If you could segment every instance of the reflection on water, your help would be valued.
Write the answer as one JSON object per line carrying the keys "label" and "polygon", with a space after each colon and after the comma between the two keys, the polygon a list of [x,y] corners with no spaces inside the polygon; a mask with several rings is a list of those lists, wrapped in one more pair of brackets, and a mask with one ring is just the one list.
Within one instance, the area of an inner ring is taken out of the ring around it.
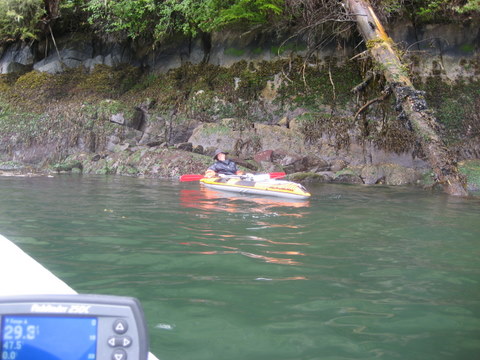
{"label": "reflection on water", "polygon": [[[249,210],[249,217],[253,214],[263,214],[270,217],[273,213],[276,217],[286,216],[290,218],[302,217],[303,213],[298,211],[299,208],[309,208],[309,202],[304,200],[300,201],[289,199],[249,196],[240,196],[213,190],[205,187],[201,187],[197,189],[180,189],[180,205],[187,208],[195,208],[203,211],[197,216],[207,218],[213,215],[217,212],[236,213],[244,211],[247,206]],[[192,253],[213,255],[224,254],[237,254],[270,263],[276,263],[284,265],[293,265],[299,263],[290,256],[300,256],[305,255],[298,251],[270,251],[261,249],[263,253],[243,251],[241,247],[194,241],[181,243],[184,245],[193,247],[222,248],[219,250],[189,251]],[[219,241],[228,242],[239,237],[236,233],[220,233],[213,227],[211,222],[203,222],[192,227],[191,231],[196,234],[195,238],[203,238],[213,236]],[[302,245],[299,243],[292,243],[280,242],[254,235],[245,235],[245,239],[254,244],[257,248],[272,245]],[[254,227],[250,227],[246,230],[257,230],[274,227],[281,228],[298,229],[299,225],[286,223],[282,224],[273,224],[263,221],[260,216]],[[286,257],[277,257],[273,255],[283,255]]]}
{"label": "reflection on water", "polygon": [[144,306],[149,324],[152,351],[161,359],[303,360],[320,359],[480,359],[480,200],[462,199],[405,188],[323,185],[311,186],[312,198],[307,201],[293,202],[273,198],[227,195],[189,183],[110,177],[59,176],[54,178],[20,179],[0,178],[0,232],[17,243],[79,292],[137,296]]}
{"label": "reflection on water", "polygon": [[[197,189],[180,189],[180,203],[182,207],[198,209],[204,211],[198,216],[205,217],[213,216],[217,212],[236,213],[243,212],[248,207],[250,217],[256,214],[262,214],[268,217],[274,216],[278,217],[299,218],[304,216],[304,212],[298,210],[304,208],[310,208],[309,200],[284,199],[276,197],[263,197],[228,193],[214,190],[202,186]],[[244,251],[241,247],[235,246],[221,245],[222,251],[203,251],[198,253],[214,255],[219,254],[237,254],[270,263],[275,263],[285,265],[294,265],[300,263],[292,257],[305,255],[299,251],[280,251],[262,250],[254,252]],[[198,232],[198,237],[215,236],[217,241],[227,241],[238,238],[238,233],[232,234],[219,233],[212,225],[211,221],[196,225],[192,232]],[[263,217],[258,216],[253,226],[245,229],[251,231],[272,228],[281,228],[298,229],[301,225],[293,223],[275,223],[263,221]],[[269,247],[271,245],[303,245],[299,243],[276,241],[256,235],[246,235],[243,237],[257,248]],[[200,242],[185,242],[184,245],[191,246],[217,247],[220,245]],[[274,255],[284,256],[279,257]]]}
{"label": "reflection on water", "polygon": [[[242,195],[214,190],[202,186],[198,189],[180,189],[180,204],[185,207],[191,207],[203,210],[216,210],[234,212],[240,209],[244,205],[238,203],[245,202],[250,203],[251,209],[254,212],[266,213],[272,208],[284,207],[303,208],[309,207],[309,200],[298,200],[285,198],[264,196],[264,197],[249,195]],[[301,214],[291,212],[290,216],[301,216]]]}

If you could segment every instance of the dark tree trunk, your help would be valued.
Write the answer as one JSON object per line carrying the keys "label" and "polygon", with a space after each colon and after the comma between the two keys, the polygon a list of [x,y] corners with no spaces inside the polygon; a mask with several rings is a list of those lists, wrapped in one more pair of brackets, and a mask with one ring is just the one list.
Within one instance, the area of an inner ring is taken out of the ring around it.
{"label": "dark tree trunk", "polygon": [[44,0],[45,8],[47,14],[47,18],[46,20],[50,21],[54,20],[58,18],[60,14],[59,11],[60,0]]}
{"label": "dark tree trunk", "polygon": [[458,171],[455,160],[448,150],[440,136],[438,123],[433,113],[428,107],[422,92],[415,89],[410,80],[405,67],[395,49],[392,39],[387,34],[367,0],[344,0],[345,5],[355,19],[359,30],[366,43],[371,55],[376,63],[380,66],[401,110],[400,116],[410,122],[421,144],[423,150],[436,175],[438,182],[444,185],[445,189],[449,194],[459,196],[468,196],[465,179]]}

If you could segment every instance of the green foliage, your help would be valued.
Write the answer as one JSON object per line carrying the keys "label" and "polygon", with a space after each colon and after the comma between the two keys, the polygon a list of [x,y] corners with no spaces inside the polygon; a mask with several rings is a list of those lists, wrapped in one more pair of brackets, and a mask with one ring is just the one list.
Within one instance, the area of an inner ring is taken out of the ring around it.
{"label": "green foliage", "polygon": [[474,15],[478,16],[480,13],[480,0],[413,0],[409,1],[403,0],[380,0],[376,2],[376,7],[390,16],[394,15],[401,16],[405,14],[417,22],[448,22],[461,20],[466,15]]}
{"label": "green foliage", "polygon": [[381,0],[377,6],[381,8],[382,10],[388,14],[394,14],[399,13],[402,11],[403,7],[403,1],[395,0]]}
{"label": "green foliage", "polygon": [[467,2],[465,5],[457,7],[456,10],[460,13],[475,12],[480,13],[480,0],[467,0]]}
{"label": "green foliage", "polygon": [[0,0],[0,42],[10,41],[18,39],[24,40],[37,38],[38,32],[38,28],[37,26],[45,12],[44,4],[43,0]]}
{"label": "green foliage", "polygon": [[134,39],[138,37],[144,32],[148,31],[157,18],[155,12],[156,8],[156,4],[155,0],[89,0],[86,5],[86,9],[90,14],[88,21],[101,33],[117,33]]}
{"label": "green foliage", "polygon": [[267,23],[270,18],[275,15],[280,15],[283,11],[284,0],[240,0],[232,2],[232,6],[220,10],[219,17],[215,20],[216,26],[220,26],[242,22],[253,24],[260,24]]}
{"label": "green foliage", "polygon": [[[179,34],[190,36],[217,31],[232,25],[253,26],[268,24],[280,27],[302,22],[313,15],[308,12],[324,9],[331,15],[329,11],[330,1],[320,2],[313,0],[305,1],[293,7],[295,11],[288,11],[289,2],[282,0],[62,0],[60,6],[60,19],[56,20],[57,30],[64,31],[92,26],[100,35],[122,39],[132,39],[143,38],[149,41],[159,42],[172,35]],[[371,0],[378,10],[389,16],[402,16],[406,14],[417,21],[453,21],[480,15],[480,0]],[[44,0],[0,0],[0,42],[19,39],[36,39],[40,33],[41,20],[46,14]],[[315,32],[315,26],[311,26],[311,31]]]}
{"label": "green foliage", "polygon": [[425,21],[432,21],[445,20],[448,16],[457,12],[458,6],[455,6],[455,1],[439,0],[425,0],[421,1],[417,1],[419,4],[416,14],[419,19]]}
{"label": "green foliage", "polygon": [[56,19],[54,29],[55,34],[67,32],[80,32],[84,31],[87,32],[90,30],[90,26],[87,20],[89,13],[86,12],[85,4],[85,0],[60,0],[59,8],[60,18]]}
{"label": "green foliage", "polygon": [[156,41],[160,41],[169,35],[176,33],[195,36],[201,31],[211,31],[212,21],[218,14],[217,0],[131,0],[88,0],[85,8],[90,13],[88,21],[101,33],[108,33],[133,39],[141,37]]}
{"label": "green foliage", "polygon": [[185,35],[194,36],[201,32],[210,32],[214,27],[214,19],[218,16],[219,6],[219,0],[165,0],[158,5],[159,20],[154,29],[154,38],[160,40],[167,36],[177,32]]}
{"label": "green foliage", "polygon": [[443,9],[445,4],[446,5],[445,1],[439,0],[426,0],[428,1],[424,1],[420,2],[423,3],[416,12],[419,17],[426,19],[428,19],[432,17],[436,14],[442,11],[442,7]]}
{"label": "green foliage", "polygon": [[267,22],[270,17],[281,13],[283,0],[238,0],[234,1],[210,0],[87,0],[85,9],[89,14],[89,23],[93,25],[98,32],[114,34],[133,39],[142,37],[157,41],[161,41],[171,35],[178,33],[189,36],[195,36],[202,32],[209,32],[217,30],[223,26],[240,22],[257,24]]}

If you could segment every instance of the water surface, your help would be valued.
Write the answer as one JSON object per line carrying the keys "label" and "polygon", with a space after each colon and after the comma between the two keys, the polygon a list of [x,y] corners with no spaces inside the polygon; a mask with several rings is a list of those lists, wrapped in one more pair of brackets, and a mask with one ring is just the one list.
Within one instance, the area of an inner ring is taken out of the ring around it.
{"label": "water surface", "polygon": [[259,198],[227,196],[192,183],[112,177],[57,176],[52,178],[0,178],[0,233],[13,241],[79,292],[134,296],[140,299],[147,315],[152,352],[162,360],[227,359],[231,360],[392,359],[480,359],[480,199],[460,199],[412,188],[401,188],[328,185],[309,186],[313,198],[305,202],[285,202]]}

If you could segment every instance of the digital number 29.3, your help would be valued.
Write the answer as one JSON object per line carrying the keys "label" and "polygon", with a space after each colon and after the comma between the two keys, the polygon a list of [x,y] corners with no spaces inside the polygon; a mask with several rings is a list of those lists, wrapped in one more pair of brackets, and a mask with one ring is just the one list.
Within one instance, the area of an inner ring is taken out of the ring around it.
{"label": "digital number 29.3", "polygon": [[34,340],[38,332],[38,327],[34,325],[28,325],[24,326],[20,325],[6,325],[4,328],[3,341],[18,340]]}

